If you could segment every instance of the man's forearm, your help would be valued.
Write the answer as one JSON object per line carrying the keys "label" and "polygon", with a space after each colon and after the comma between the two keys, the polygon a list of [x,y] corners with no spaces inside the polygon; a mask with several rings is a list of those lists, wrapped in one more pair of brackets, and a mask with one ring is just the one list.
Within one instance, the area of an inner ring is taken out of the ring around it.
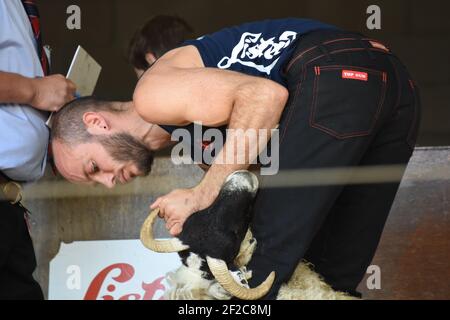
{"label": "man's forearm", "polygon": [[[270,139],[272,129],[275,129],[279,122],[283,110],[287,101],[287,91],[276,86],[272,85],[269,89],[274,91],[259,92],[257,87],[247,89],[236,101],[233,107],[228,127],[229,129],[226,142],[203,179],[199,186],[210,196],[215,198],[228,175],[235,171],[247,169],[253,162],[261,151],[266,147],[267,143]],[[251,134],[245,135],[246,141],[242,144],[244,147],[239,148],[236,140],[243,137],[235,129],[246,132],[248,130],[255,130],[256,134]],[[259,135],[260,129],[265,129],[264,136]],[[238,159],[245,159],[244,163],[239,163]],[[234,160],[231,162],[225,160],[230,158]],[[232,157],[228,156],[231,152]]]}
{"label": "man's forearm", "polygon": [[0,104],[5,103],[30,104],[33,99],[34,95],[34,89],[32,83],[32,79],[22,76],[18,74],[5,72],[0,71]]}

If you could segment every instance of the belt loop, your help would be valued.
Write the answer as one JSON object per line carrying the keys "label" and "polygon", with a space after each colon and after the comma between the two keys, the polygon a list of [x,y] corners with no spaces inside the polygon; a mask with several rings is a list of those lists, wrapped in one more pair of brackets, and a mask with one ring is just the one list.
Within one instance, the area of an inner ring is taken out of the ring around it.
{"label": "belt loop", "polygon": [[369,46],[368,41],[361,39],[359,39],[359,40],[361,44],[365,49],[369,56],[372,60],[375,60],[376,58],[374,54],[369,48]]}
{"label": "belt loop", "polygon": [[321,52],[326,56],[327,62],[332,62],[332,59],[330,54],[328,50],[324,44],[321,44],[318,46]]}

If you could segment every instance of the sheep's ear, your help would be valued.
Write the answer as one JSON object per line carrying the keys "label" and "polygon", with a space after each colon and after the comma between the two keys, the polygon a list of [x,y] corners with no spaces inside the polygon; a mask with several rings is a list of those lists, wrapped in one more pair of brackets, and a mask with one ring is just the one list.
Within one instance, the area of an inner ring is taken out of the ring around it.
{"label": "sheep's ear", "polygon": [[249,262],[250,261],[254,251],[256,248],[257,242],[255,238],[254,239],[250,229],[249,228],[244,239],[241,244],[240,249],[238,254],[234,260],[234,264],[239,268],[246,266]]}

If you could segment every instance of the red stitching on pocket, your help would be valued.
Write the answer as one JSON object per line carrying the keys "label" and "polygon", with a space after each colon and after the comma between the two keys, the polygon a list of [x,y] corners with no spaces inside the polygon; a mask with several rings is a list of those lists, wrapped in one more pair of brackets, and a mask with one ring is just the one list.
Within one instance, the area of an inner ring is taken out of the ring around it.
{"label": "red stitching on pocket", "polygon": [[[344,139],[354,137],[360,137],[369,135],[374,128],[381,112],[386,97],[387,81],[387,76],[386,72],[382,72],[377,70],[361,67],[348,66],[346,67],[357,68],[378,74],[382,76],[383,85],[381,89],[382,93],[377,111],[372,125],[369,131],[361,132],[357,132],[341,135],[325,127],[312,123],[313,119],[310,113],[310,126],[314,127],[331,135],[338,139]],[[330,54],[346,52],[369,50],[378,51],[387,54],[392,54],[375,48],[350,48],[346,49],[331,51]],[[302,68],[304,75],[302,82],[305,80],[307,71],[310,64],[319,59],[325,56],[325,53],[307,61]],[[306,53],[318,47],[319,46],[314,46],[301,53],[291,60],[286,69],[287,73],[295,62]],[[315,112],[317,91],[318,84],[316,84],[316,76],[313,91],[313,98],[311,112]],[[294,109],[295,109],[295,103],[290,113],[289,111],[287,122],[280,141],[280,146],[285,134]],[[301,88],[301,82],[299,86],[296,90],[294,102],[296,100]],[[330,66],[318,67],[319,71],[330,67],[334,67],[338,68],[340,66],[334,65],[336,66]]]}
{"label": "red stitching on pocket", "polygon": [[367,50],[381,52],[385,54],[392,54],[389,52],[387,52],[383,50],[375,48],[350,48],[348,49],[343,49],[335,50],[330,52],[331,54],[347,52],[363,51]]}
{"label": "red stitching on pocket", "polygon": [[295,93],[292,101],[291,102],[291,108],[288,113],[286,120],[286,124],[284,129],[281,135],[280,142],[280,147],[283,141],[287,130],[291,119],[296,108],[296,101],[300,91],[301,91],[302,84],[304,81],[306,77],[306,70],[302,67],[303,78],[301,78],[297,85]]}
{"label": "red stitching on pocket", "polygon": [[[329,53],[331,54],[340,53],[348,51],[350,52],[353,51],[362,51],[367,49],[361,48],[351,48],[353,49],[348,49],[336,50]],[[314,58],[313,58],[305,63],[306,67],[307,66],[317,60],[324,57],[325,55],[323,54],[318,56]],[[373,49],[369,49],[369,50],[376,51],[381,51],[379,50]],[[323,70],[323,67],[322,68]]]}
{"label": "red stitching on pocket", "polygon": [[324,44],[328,44],[341,41],[350,41],[355,40],[355,41],[359,39],[356,38],[342,38],[338,39],[330,40],[322,43]]}
{"label": "red stitching on pocket", "polygon": [[314,46],[302,52],[296,56],[292,59],[291,60],[287,66],[285,70],[285,72],[288,72],[294,63],[305,54],[310,51],[311,51],[319,46]]}
{"label": "red stitching on pocket", "polygon": [[[309,123],[311,127],[314,127],[314,119],[316,107],[317,103],[316,104],[317,95],[317,91],[319,75],[316,74],[316,76],[314,78],[313,92],[312,101],[312,107],[311,109]],[[329,133],[333,135],[335,134]],[[317,68],[316,66],[315,68]]]}
{"label": "red stitching on pocket", "polygon": [[291,68],[294,63],[303,56],[307,53],[317,48],[321,45],[324,45],[336,42],[348,40],[358,40],[354,38],[343,38],[341,39],[337,39],[325,42],[319,45],[314,46],[307,49],[303,51],[293,58],[291,60],[288,64],[286,68],[285,67],[285,72],[288,72]]}
{"label": "red stitching on pocket", "polygon": [[[373,119],[371,127],[367,131],[353,132],[348,133],[344,134],[341,134],[331,129],[319,124],[315,122],[315,115],[316,113],[319,83],[320,72],[316,76],[314,80],[313,95],[312,105],[311,109],[309,122],[310,126],[325,132],[338,139],[344,139],[354,137],[360,137],[369,135],[375,127],[383,106],[385,99],[386,95],[387,79],[387,73],[374,70],[376,73],[381,74],[382,82],[383,84],[381,88],[381,95],[377,110]],[[320,71],[320,69],[330,69],[332,70],[337,69],[338,66],[331,66],[331,68],[328,66],[323,67],[317,66],[315,67]],[[349,67],[350,66],[342,66],[338,69]],[[370,70],[366,68],[362,68],[362,69]]]}
{"label": "red stitching on pocket", "polygon": [[[392,54],[389,50],[387,53],[387,51],[372,47],[373,48],[352,48],[336,50],[330,52],[330,54],[343,52],[350,51],[356,51],[369,50],[381,52],[387,54]],[[293,58],[291,60],[286,67],[285,70],[286,73],[290,70],[293,64],[299,59],[307,53],[319,47],[319,45],[317,45],[303,51]],[[355,38],[341,38],[343,39],[338,39],[327,41],[320,44],[324,45],[341,41],[344,41],[359,40]],[[374,41],[378,42],[382,44],[382,43],[377,40],[371,39],[363,39],[361,40]],[[322,57],[323,55],[319,56]]]}

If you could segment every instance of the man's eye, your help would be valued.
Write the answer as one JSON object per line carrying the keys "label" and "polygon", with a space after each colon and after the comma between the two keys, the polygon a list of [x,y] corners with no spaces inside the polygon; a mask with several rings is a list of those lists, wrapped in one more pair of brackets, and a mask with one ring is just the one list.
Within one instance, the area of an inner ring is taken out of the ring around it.
{"label": "man's eye", "polygon": [[92,162],[92,169],[91,173],[94,174],[98,172],[99,170],[99,169],[95,162]]}

